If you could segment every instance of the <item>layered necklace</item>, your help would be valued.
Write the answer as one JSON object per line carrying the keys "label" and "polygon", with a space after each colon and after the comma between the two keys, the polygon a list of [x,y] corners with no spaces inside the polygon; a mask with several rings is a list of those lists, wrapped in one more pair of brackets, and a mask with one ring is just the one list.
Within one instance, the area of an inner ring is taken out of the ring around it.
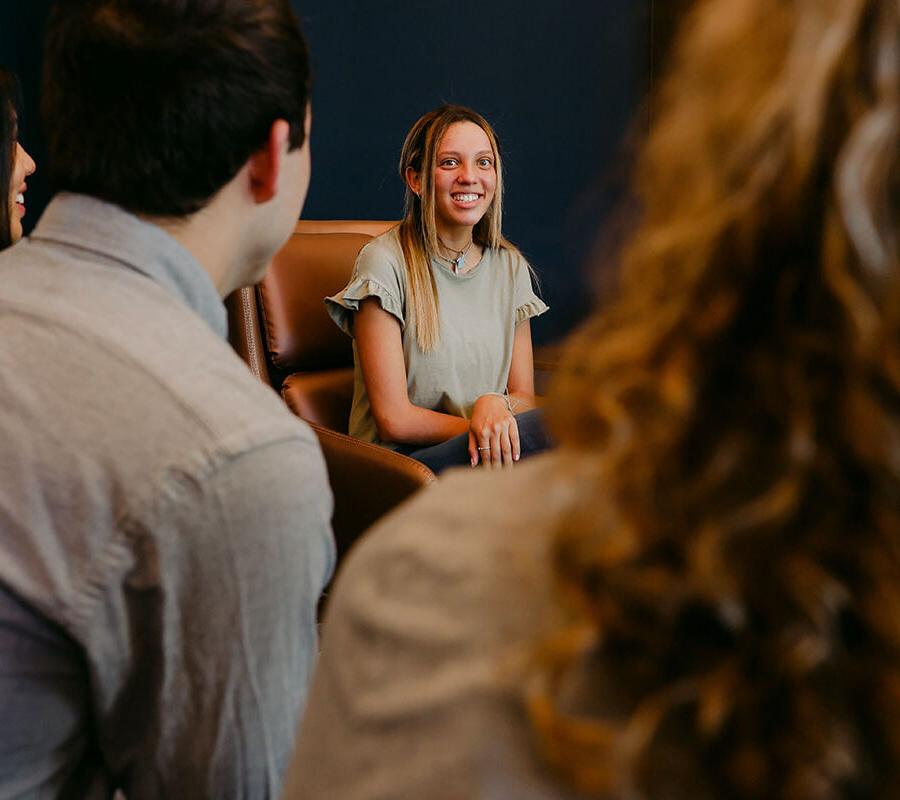
{"label": "layered necklace", "polygon": [[438,239],[439,244],[448,251],[456,255],[452,258],[448,258],[438,253],[438,257],[450,265],[454,274],[459,274],[464,267],[465,259],[473,244],[473,240],[470,241],[463,250],[457,250],[448,246],[442,241]]}

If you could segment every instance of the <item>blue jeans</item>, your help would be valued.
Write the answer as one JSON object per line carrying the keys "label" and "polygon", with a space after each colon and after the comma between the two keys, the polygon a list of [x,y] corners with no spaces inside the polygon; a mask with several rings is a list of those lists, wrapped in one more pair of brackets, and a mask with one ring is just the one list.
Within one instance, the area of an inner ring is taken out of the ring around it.
{"label": "blue jeans", "polygon": [[[426,465],[436,474],[452,466],[470,466],[471,462],[468,450],[468,433],[464,433],[444,442],[423,448],[414,446],[400,446],[396,451],[407,455]],[[521,459],[540,452],[554,446],[545,429],[540,409],[533,409],[515,416],[519,433]]]}

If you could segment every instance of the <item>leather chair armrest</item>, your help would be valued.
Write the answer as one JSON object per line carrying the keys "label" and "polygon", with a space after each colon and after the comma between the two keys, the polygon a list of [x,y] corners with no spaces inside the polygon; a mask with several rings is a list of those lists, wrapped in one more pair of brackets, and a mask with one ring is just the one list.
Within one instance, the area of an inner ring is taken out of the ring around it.
{"label": "leather chair armrest", "polygon": [[321,445],[334,495],[345,499],[343,503],[336,503],[333,525],[339,560],[359,536],[382,516],[419,489],[435,481],[434,473],[418,461],[383,447],[362,441],[312,423],[311,427],[318,437]]}
{"label": "leather chair armrest", "polygon": [[305,420],[339,432],[347,432],[348,428],[353,394],[354,375],[352,367],[308,373],[293,373],[286,378],[281,389],[281,394],[286,403],[294,414]]}

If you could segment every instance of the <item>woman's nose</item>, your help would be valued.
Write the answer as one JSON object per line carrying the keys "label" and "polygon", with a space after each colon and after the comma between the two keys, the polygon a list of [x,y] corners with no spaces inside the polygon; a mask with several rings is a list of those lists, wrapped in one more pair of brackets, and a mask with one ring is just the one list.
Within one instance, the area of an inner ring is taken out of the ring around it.
{"label": "woman's nose", "polygon": [[23,159],[25,167],[25,175],[28,176],[32,175],[36,170],[36,164],[32,158],[22,146],[21,144],[17,143],[20,157]]}
{"label": "woman's nose", "polygon": [[473,174],[474,174],[472,168],[466,164],[462,164],[457,175],[457,180],[461,183],[472,183],[474,179]]}

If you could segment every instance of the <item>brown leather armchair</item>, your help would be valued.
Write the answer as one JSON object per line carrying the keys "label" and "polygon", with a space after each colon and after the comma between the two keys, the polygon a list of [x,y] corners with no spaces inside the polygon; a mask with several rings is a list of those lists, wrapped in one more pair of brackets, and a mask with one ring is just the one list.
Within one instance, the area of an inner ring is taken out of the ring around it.
{"label": "brown leather armchair", "polygon": [[322,298],[341,290],[350,276],[357,253],[369,239],[395,223],[371,221],[300,221],[288,243],[277,253],[265,278],[258,286],[239,289],[226,299],[231,343],[256,375],[279,391],[293,412],[310,423],[322,446],[335,499],[333,526],[340,555],[367,527],[416,490],[436,480],[434,474],[421,463],[387,449],[352,438],[347,433],[353,385],[353,361],[351,340],[329,319]]}

